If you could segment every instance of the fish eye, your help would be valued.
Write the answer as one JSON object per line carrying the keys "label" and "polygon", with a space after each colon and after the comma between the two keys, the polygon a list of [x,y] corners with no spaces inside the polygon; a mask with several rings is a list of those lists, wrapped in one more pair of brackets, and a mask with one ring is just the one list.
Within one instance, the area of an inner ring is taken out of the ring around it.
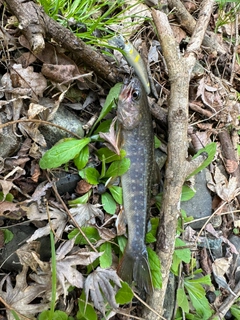
{"label": "fish eye", "polygon": [[134,90],[132,93],[133,100],[139,100],[140,96],[140,92],[138,90]]}

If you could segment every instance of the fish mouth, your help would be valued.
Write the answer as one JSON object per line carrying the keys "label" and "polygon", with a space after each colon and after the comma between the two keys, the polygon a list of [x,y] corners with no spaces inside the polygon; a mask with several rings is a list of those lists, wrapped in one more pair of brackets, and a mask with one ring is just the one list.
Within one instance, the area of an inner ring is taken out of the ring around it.
{"label": "fish mouth", "polygon": [[133,87],[131,81],[129,84],[125,85],[124,86],[120,95],[120,99],[125,100],[131,99],[132,94],[133,90]]}

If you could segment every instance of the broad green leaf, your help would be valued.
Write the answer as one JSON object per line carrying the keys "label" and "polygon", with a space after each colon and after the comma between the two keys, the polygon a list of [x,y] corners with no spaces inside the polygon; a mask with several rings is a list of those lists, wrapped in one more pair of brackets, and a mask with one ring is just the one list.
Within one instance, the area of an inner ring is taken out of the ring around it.
{"label": "broad green leaf", "polygon": [[127,241],[126,237],[122,236],[118,236],[117,239],[120,251],[123,253],[127,243]]}
{"label": "broad green leaf", "polygon": [[151,229],[146,235],[146,239],[145,239],[147,243],[151,243],[156,241],[156,238],[157,230],[159,222],[159,218],[155,217],[157,218],[151,218],[150,222],[151,224]]}
{"label": "broad green leaf", "polygon": [[195,170],[188,176],[186,180],[188,180],[191,176],[195,175],[210,164],[213,160],[216,153],[217,148],[217,144],[214,142],[213,142],[209,144],[204,148],[198,151],[196,155],[194,155],[193,159],[194,159],[198,156],[203,152],[207,152],[208,153],[208,157],[207,158],[200,167],[199,167]]}
{"label": "broad green leaf", "polygon": [[[213,311],[210,306],[208,301],[204,295],[205,294],[205,290],[198,284],[194,284],[196,285],[192,287],[187,287],[185,282],[185,284],[186,288],[193,306],[195,309],[199,317],[200,315],[201,319],[206,320],[210,319],[211,316]],[[200,296],[200,287],[201,287],[204,293],[204,294]]]}
{"label": "broad green leaf", "polygon": [[103,268],[109,268],[112,264],[112,248],[111,243],[107,242],[104,242],[100,247],[100,252],[104,252],[100,257],[99,259],[100,263],[100,267]]}
{"label": "broad green leaf", "polygon": [[103,207],[106,212],[110,214],[114,214],[116,211],[116,204],[113,198],[109,193],[106,192],[101,195],[101,200]]}
{"label": "broad green leaf", "polygon": [[77,320],[97,320],[97,314],[92,305],[87,302],[86,301],[86,297],[84,291],[82,291],[82,293],[78,301],[78,304],[79,310],[76,317]]}
{"label": "broad green leaf", "polygon": [[116,302],[120,304],[127,304],[131,302],[133,298],[134,295],[132,290],[129,285],[125,282],[121,282],[122,287],[119,289],[115,297],[116,298]]}
{"label": "broad green leaf", "polygon": [[79,170],[79,175],[85,180],[89,183],[93,185],[97,185],[99,182],[100,174],[95,168],[89,167],[84,169],[80,171]]}
{"label": "broad green leaf", "polygon": [[12,240],[14,235],[13,234],[10,230],[6,229],[1,230],[3,231],[4,235],[4,240],[5,244],[6,244]]}
{"label": "broad green leaf", "polygon": [[156,241],[156,239],[151,232],[148,232],[146,235],[145,239],[146,243],[152,243]]}
{"label": "broad green leaf", "polygon": [[161,288],[162,286],[162,278],[160,261],[156,253],[149,247],[147,247],[148,256],[150,267],[152,278],[154,288]]}
{"label": "broad green leaf", "polygon": [[155,149],[159,148],[161,146],[161,142],[155,135],[154,138],[154,145]]}
{"label": "broad green leaf", "polygon": [[95,129],[94,134],[98,134],[100,132],[108,132],[110,128],[111,122],[112,124],[112,119],[107,119],[109,120],[106,120],[100,123],[96,130]]}
{"label": "broad green leaf", "polygon": [[38,318],[40,320],[67,320],[69,319],[67,314],[65,312],[58,310],[54,311],[54,314],[52,318],[51,314],[51,311],[47,310],[42,312],[41,313]]}
{"label": "broad green leaf", "polygon": [[118,186],[109,186],[108,188],[115,201],[119,204],[122,204],[123,200],[122,195],[122,188]]}
{"label": "broad green leaf", "polygon": [[62,165],[75,158],[80,151],[89,143],[91,139],[89,138],[85,138],[81,139],[73,139],[61,142],[55,145],[43,155],[43,156],[40,160],[39,164],[42,170],[43,169],[47,169],[56,168]]}
{"label": "broad green leaf", "polygon": [[121,160],[112,162],[108,169],[106,173],[106,177],[117,177],[123,175],[129,169],[130,165],[130,159],[128,158],[124,158]]}
{"label": "broad green leaf", "polygon": [[[87,227],[81,227],[81,229],[85,235],[89,240],[91,243],[95,243],[99,240],[101,239],[98,232],[96,228],[89,226]],[[87,244],[87,242],[84,237],[80,234],[78,229],[73,229],[68,235],[68,239],[72,239],[73,238],[77,235],[76,240],[75,238],[75,243],[78,244],[82,245]]]}
{"label": "broad green leaf", "polygon": [[188,313],[189,311],[189,303],[185,292],[184,289],[180,288],[178,289],[177,290],[177,302],[178,306],[180,306],[185,313]]}
{"label": "broad green leaf", "polygon": [[99,159],[100,160],[102,161],[104,155],[105,159],[105,162],[108,163],[118,160],[120,160],[126,155],[126,151],[122,149],[120,151],[120,155],[118,155],[112,151],[107,148],[102,148],[97,151],[97,155]]}
{"label": "broad green leaf", "polygon": [[233,305],[230,309],[231,313],[236,319],[240,319],[240,310],[239,306],[235,305]]}
{"label": "broad green leaf", "polygon": [[204,297],[205,295],[205,291],[203,287],[202,288],[201,284],[197,283],[192,283],[191,280],[184,279],[184,285],[186,289],[187,290],[191,292],[193,292],[197,299],[200,299]]}
{"label": "broad green leaf", "polygon": [[175,249],[173,256],[173,258],[171,268],[172,273],[177,276],[178,274],[179,265],[182,261],[176,254],[175,252],[177,251]]}
{"label": "broad green leaf", "polygon": [[[189,263],[191,258],[191,252],[189,248],[185,248],[181,249],[175,249],[174,254],[176,254],[177,257],[186,263]],[[186,243],[179,238],[176,238],[175,243],[175,247],[185,247],[186,245]]]}
{"label": "broad green leaf", "polygon": [[194,285],[195,284],[206,285],[210,286],[212,285],[210,275],[207,275],[199,278],[191,279],[186,279],[187,283],[190,284]]}
{"label": "broad green leaf", "polygon": [[78,204],[83,204],[87,203],[91,195],[92,191],[91,190],[85,194],[84,195],[73,200],[69,200],[68,202],[70,206],[74,206]]}
{"label": "broad green leaf", "polygon": [[105,102],[100,114],[96,122],[91,131],[92,132],[97,123],[99,123],[111,110],[115,104],[115,100],[117,100],[121,89],[122,85],[121,83],[116,83],[114,87],[111,88]]}
{"label": "broad green leaf", "polygon": [[187,186],[185,185],[184,184],[182,188],[181,201],[187,201],[194,197],[194,196],[196,192]]}
{"label": "broad green leaf", "polygon": [[88,162],[89,156],[89,147],[87,144],[74,159],[74,163],[78,170],[80,170],[84,168]]}

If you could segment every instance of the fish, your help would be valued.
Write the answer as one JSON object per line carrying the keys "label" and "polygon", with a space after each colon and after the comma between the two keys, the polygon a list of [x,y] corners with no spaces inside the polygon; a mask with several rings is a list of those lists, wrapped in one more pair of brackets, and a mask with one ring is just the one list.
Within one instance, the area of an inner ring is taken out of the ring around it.
{"label": "fish", "polygon": [[135,48],[131,42],[126,39],[120,34],[108,40],[109,44],[114,46],[123,51],[121,51],[129,65],[133,67],[134,71],[141,81],[148,96],[150,94],[151,90],[146,67],[144,62],[136,48]]}
{"label": "fish", "polygon": [[123,205],[124,213],[128,229],[128,241],[117,270],[118,274],[122,280],[128,282],[131,286],[133,281],[139,291],[151,294],[153,290],[152,280],[145,241],[145,237],[147,230],[148,215],[150,207],[151,188],[154,151],[154,141],[152,121],[146,93],[140,80],[136,76],[127,83],[122,86],[119,96],[117,111],[117,119],[119,127],[121,146],[126,152],[126,156],[130,159],[130,167],[128,171],[121,176],[121,183],[123,191]]}

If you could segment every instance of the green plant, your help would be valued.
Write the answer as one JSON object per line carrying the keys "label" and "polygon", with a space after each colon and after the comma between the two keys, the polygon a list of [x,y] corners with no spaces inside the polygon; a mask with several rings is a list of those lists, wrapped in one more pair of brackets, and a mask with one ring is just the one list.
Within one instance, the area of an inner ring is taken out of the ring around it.
{"label": "green plant", "polygon": [[[216,0],[217,3],[219,7],[218,16],[217,22],[216,23],[215,32],[217,32],[218,28],[226,24],[228,24],[235,21],[236,19],[236,15],[239,13],[240,9],[240,5],[239,0]],[[227,4],[232,4],[230,3],[235,3],[237,4],[233,5],[229,11],[226,11],[225,8]]]}
{"label": "green plant", "polygon": [[67,0],[37,0],[43,7],[46,13],[51,17],[66,27],[72,30],[76,36],[83,39],[89,44],[98,45],[102,42],[106,44],[107,40],[115,33],[111,29],[111,25],[118,25],[123,23],[123,19],[126,27],[130,24],[134,24],[128,20],[129,16],[123,14],[132,7],[137,5],[137,4],[126,6],[124,0],[120,0],[107,2],[102,0],[73,0],[75,1]]}

